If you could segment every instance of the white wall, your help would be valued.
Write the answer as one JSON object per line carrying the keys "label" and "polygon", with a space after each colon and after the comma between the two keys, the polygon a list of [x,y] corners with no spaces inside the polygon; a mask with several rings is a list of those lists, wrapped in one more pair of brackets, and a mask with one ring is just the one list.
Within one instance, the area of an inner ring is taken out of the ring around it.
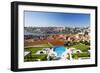
{"label": "white wall", "polygon": [[[11,17],[10,12],[10,2],[15,0],[1,0],[0,1],[0,73],[11,73],[10,68],[10,52],[11,54],[10,49],[10,21]],[[98,11],[99,11],[98,13],[100,12],[100,4],[99,6],[100,0],[20,0],[23,1],[29,1],[40,2],[55,3],[59,3],[70,4],[89,5],[95,5],[93,6],[97,5],[98,7]],[[37,73],[41,73],[39,72],[44,73],[44,72],[51,73],[56,73],[54,72],[58,73],[56,72],[60,73],[62,72],[65,73],[74,73],[74,72],[78,73],[82,72],[80,73],[91,73],[95,72],[96,73],[100,72],[99,67],[100,69],[100,66],[96,67],[84,68],[82,68],[65,69],[56,70],[52,70],[38,71],[34,71]],[[98,54],[99,52],[98,57],[100,54],[100,50],[98,47]],[[100,16],[99,18],[100,14],[98,14],[98,19],[99,20]],[[98,25],[99,30],[100,32],[100,25]],[[100,37],[100,33],[99,32],[98,37]],[[100,57],[98,60],[100,61]],[[32,71],[29,72],[32,73]],[[100,23],[99,21],[98,24]],[[100,40],[100,38],[98,39],[99,40]],[[19,0],[16,0],[17,1]],[[99,43],[100,41],[98,42]]]}

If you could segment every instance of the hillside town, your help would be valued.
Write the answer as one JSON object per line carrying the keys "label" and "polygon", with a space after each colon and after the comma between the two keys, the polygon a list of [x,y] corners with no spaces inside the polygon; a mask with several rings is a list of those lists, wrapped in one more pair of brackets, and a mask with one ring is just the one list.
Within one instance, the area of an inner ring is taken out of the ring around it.
{"label": "hillside town", "polygon": [[88,27],[83,27],[85,28],[79,27],[81,28],[77,27],[73,28],[67,27],[25,27],[24,30],[25,28],[24,33],[24,40],[25,38],[24,42],[25,40],[24,46],[27,47],[35,45],[48,43],[48,40],[52,45],[56,45],[54,46],[59,45],[63,45],[67,43],[65,42],[76,42],[85,41],[90,42],[90,28]]}

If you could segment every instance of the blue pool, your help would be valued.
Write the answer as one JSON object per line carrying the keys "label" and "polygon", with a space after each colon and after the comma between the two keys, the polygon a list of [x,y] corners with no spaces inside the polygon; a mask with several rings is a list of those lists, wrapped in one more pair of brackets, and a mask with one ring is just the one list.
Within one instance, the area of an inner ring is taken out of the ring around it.
{"label": "blue pool", "polygon": [[58,55],[60,57],[66,50],[67,49],[63,46],[57,46],[53,48],[53,51],[57,53],[57,57]]}

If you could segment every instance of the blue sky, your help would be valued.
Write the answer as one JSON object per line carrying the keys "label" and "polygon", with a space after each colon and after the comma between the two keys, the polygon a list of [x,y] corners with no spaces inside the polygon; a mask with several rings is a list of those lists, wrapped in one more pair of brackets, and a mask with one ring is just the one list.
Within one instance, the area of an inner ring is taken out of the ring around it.
{"label": "blue sky", "polygon": [[50,12],[36,12],[32,11],[34,12],[30,11],[24,11],[24,18],[25,16],[24,20],[25,22],[24,21],[25,25],[25,26],[30,27],[28,26],[37,27],[84,27],[85,25],[85,27],[90,25],[90,14],[86,14],[72,13],[64,13]]}

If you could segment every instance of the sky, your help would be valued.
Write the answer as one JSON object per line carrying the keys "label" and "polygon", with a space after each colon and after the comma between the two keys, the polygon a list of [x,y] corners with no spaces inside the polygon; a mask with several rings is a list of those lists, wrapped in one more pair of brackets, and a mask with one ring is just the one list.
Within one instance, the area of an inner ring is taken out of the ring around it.
{"label": "sky", "polygon": [[90,25],[90,14],[76,13],[68,13],[54,12],[42,12],[28,11],[24,11],[24,19],[25,27],[86,27]]}

